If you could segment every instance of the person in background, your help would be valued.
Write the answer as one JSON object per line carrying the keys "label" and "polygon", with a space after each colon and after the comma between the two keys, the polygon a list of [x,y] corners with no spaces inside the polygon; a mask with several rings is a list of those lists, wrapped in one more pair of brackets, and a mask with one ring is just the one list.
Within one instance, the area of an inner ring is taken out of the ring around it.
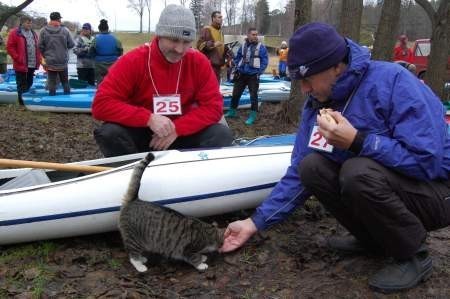
{"label": "person in background", "polygon": [[396,60],[398,61],[393,61],[396,63],[402,66],[408,70],[413,74],[416,75],[416,68],[415,64],[400,60]]}
{"label": "person in background", "polygon": [[61,16],[59,12],[52,12],[50,15],[50,22],[41,30],[39,40],[39,48],[45,60],[45,65],[48,75],[47,83],[50,97],[56,95],[57,78],[58,76],[63,88],[64,94],[70,94],[70,89],[68,77],[68,65],[69,57],[68,50],[73,48],[75,45],[73,40],[69,31],[65,26],[61,24]]}
{"label": "person in background", "polygon": [[247,86],[249,90],[251,103],[251,108],[250,115],[244,124],[252,125],[257,118],[258,106],[259,75],[263,74],[268,64],[268,54],[264,45],[258,41],[258,31],[254,28],[249,28],[247,32],[247,37],[243,45],[239,49],[234,59],[234,63],[236,66],[236,70],[233,79],[234,82],[232,98],[230,108],[224,117],[237,118],[237,109],[239,102],[241,96]]}
{"label": "person in background", "polygon": [[405,35],[401,35],[398,40],[398,44],[394,49],[394,56],[393,61],[397,61],[399,60],[404,61],[410,63],[412,63],[413,55],[412,50],[408,47],[407,42],[408,44],[408,37]]}
{"label": "person in background", "polygon": [[95,37],[90,48],[90,54],[94,57],[95,63],[95,73],[97,85],[101,83],[108,72],[108,70],[118,59],[123,53],[123,48],[121,42],[110,32],[107,20],[102,19],[98,25],[99,33]]}
{"label": "person in background", "polygon": [[19,104],[23,106],[22,94],[30,89],[33,83],[35,69],[38,69],[42,58],[38,45],[38,36],[32,29],[32,21],[31,17],[25,15],[20,17],[20,25],[16,28],[10,31],[6,47],[8,53],[11,57],[13,61],[13,67],[15,71]]}
{"label": "person in background", "polygon": [[349,39],[342,37],[332,26],[322,23],[309,23],[299,28],[292,36],[289,43],[288,67],[291,78],[299,81],[299,87],[307,96],[289,167],[286,173],[250,218],[229,224],[224,235],[224,244],[220,251],[227,252],[240,247],[259,230],[263,230],[285,219],[313,194],[351,235],[333,235],[326,242],[331,249],[359,254],[370,252],[393,259],[369,279],[369,286],[376,291],[387,293],[405,290],[430,277],[432,270],[432,260],[426,245],[427,232],[450,226],[450,138],[444,118],[445,110],[440,100],[429,87],[422,83],[406,69],[394,63],[371,60],[369,51]]}
{"label": "person in background", "polygon": [[91,24],[85,22],[82,26],[81,32],[75,41],[75,46],[73,50],[74,53],[77,57],[77,69],[78,79],[88,82],[91,85],[95,85],[94,59],[91,56],[89,51],[93,40]]}
{"label": "person in background", "polygon": [[222,68],[223,68],[228,60],[231,59],[231,54],[229,53],[229,49],[224,43],[224,37],[221,29],[222,27],[223,18],[220,11],[214,11],[211,15],[211,26],[205,26],[201,31],[200,36],[197,43],[197,49],[207,56],[210,61],[217,78],[217,79],[220,84],[221,72]]}
{"label": "person in background", "polygon": [[280,49],[277,49],[277,54],[279,58],[278,70],[280,79],[281,78],[285,78],[286,76],[287,61],[288,53],[289,49],[286,41],[282,41],[281,44]]}
{"label": "person in background", "polygon": [[156,35],[150,44],[143,45],[129,52],[119,59],[110,69],[108,75],[98,87],[92,106],[92,114],[94,118],[105,122],[94,131],[94,136],[101,151],[106,157],[156,150],[203,147],[221,147],[231,145],[233,138],[231,131],[227,126],[218,123],[223,113],[223,100],[219,90],[219,85],[208,59],[198,51],[191,48],[196,36],[195,18],[191,10],[180,5],[167,5],[162,12],[155,30]]}
{"label": "person in background", "polygon": [[4,39],[4,37],[2,33],[0,33],[0,74],[5,74],[7,71],[7,58],[6,43]]}

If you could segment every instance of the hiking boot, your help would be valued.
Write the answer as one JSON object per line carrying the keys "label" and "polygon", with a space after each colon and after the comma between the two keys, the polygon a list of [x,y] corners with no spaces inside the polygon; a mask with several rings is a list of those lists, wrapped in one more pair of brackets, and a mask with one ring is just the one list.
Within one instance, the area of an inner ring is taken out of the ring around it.
{"label": "hiking boot", "polygon": [[233,108],[229,108],[229,109],[225,115],[225,117],[234,118],[236,118],[237,117],[237,113],[236,109]]}
{"label": "hiking boot", "polygon": [[251,111],[249,116],[247,120],[245,122],[246,125],[252,125],[256,119],[257,115],[257,112],[255,111]]}
{"label": "hiking boot", "polygon": [[369,279],[369,286],[376,291],[384,293],[390,293],[405,290],[414,287],[419,283],[426,280],[431,276],[432,268],[432,260],[426,248],[423,244],[416,254],[411,258],[406,260],[398,261],[385,267]]}
{"label": "hiking boot", "polygon": [[346,236],[332,236],[327,239],[327,243],[328,247],[334,250],[340,251],[348,253],[361,253],[365,251],[365,249],[362,245],[354,236],[350,235]]}

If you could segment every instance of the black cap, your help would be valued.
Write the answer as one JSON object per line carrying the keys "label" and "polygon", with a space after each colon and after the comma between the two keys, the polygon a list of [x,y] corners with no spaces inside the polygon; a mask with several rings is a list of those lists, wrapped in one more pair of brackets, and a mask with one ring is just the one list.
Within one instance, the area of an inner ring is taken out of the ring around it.
{"label": "black cap", "polygon": [[50,20],[60,20],[62,18],[59,12],[52,12],[50,15]]}

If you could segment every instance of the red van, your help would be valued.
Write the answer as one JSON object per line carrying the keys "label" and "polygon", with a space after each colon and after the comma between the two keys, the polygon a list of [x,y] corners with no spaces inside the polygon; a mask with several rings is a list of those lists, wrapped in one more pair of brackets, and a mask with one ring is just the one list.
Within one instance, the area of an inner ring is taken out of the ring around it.
{"label": "red van", "polygon": [[[428,57],[430,53],[430,39],[417,39],[414,43],[412,50],[413,54],[412,63],[416,65],[416,73],[419,78],[423,79],[427,68],[428,62]],[[447,81],[450,81],[450,55],[447,62],[447,71],[448,69]]]}

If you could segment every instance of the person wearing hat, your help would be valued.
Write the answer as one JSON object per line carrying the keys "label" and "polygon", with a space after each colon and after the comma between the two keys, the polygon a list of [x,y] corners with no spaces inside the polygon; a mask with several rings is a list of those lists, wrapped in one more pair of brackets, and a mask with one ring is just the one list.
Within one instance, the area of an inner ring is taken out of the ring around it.
{"label": "person wearing hat", "polygon": [[93,133],[101,151],[106,157],[141,152],[179,148],[212,147],[221,147],[231,145],[233,138],[231,131],[227,126],[218,123],[223,113],[223,100],[219,90],[219,85],[209,61],[203,54],[191,47],[196,37],[195,20],[191,10],[180,5],[171,4],[165,7],[156,26],[156,36],[150,43],[141,46],[123,55],[110,69],[108,74],[98,88],[92,106],[92,114],[94,118],[104,122]]}
{"label": "person wearing hat", "polygon": [[109,68],[114,64],[123,53],[123,48],[121,42],[110,32],[107,20],[102,19],[98,25],[99,33],[95,37],[93,41],[89,51],[90,55],[94,58],[95,62],[95,71],[96,81],[99,85],[108,73]]}
{"label": "person wearing hat", "polygon": [[235,118],[238,117],[237,110],[241,96],[247,86],[249,91],[251,104],[251,110],[248,118],[245,122],[246,125],[252,125],[255,121],[257,117],[258,107],[259,76],[264,73],[269,61],[267,50],[263,44],[258,39],[258,31],[254,28],[249,28],[247,31],[247,37],[243,45],[239,49],[234,59],[236,70],[234,74],[233,81],[234,82],[232,96],[230,107],[225,117]]}
{"label": "person wearing hat", "polygon": [[415,75],[416,75],[416,68],[415,64],[406,62],[407,61],[398,60],[393,62],[396,63],[407,69],[412,73]]}
{"label": "person wearing hat", "polygon": [[94,38],[92,34],[92,29],[89,23],[83,24],[79,35],[75,41],[75,46],[73,50],[74,53],[77,57],[77,69],[78,79],[86,82],[91,85],[95,85],[94,60],[89,51]]}
{"label": "person wearing hat", "polygon": [[431,275],[432,261],[425,242],[427,232],[448,226],[450,222],[450,138],[444,118],[445,110],[441,102],[430,89],[406,69],[397,64],[371,60],[369,51],[351,40],[343,37],[331,25],[315,22],[301,26],[289,40],[288,68],[292,79],[298,80],[301,89],[307,96],[289,167],[284,176],[250,218],[231,223],[226,230],[222,252],[232,251],[240,247],[259,230],[263,230],[285,219],[313,194],[351,235],[329,237],[327,244],[331,249],[357,253],[369,252],[391,258],[395,262],[387,265],[369,279],[369,286],[375,290],[386,293],[404,290],[413,287]]}
{"label": "person wearing hat", "polygon": [[289,49],[286,41],[282,41],[281,44],[280,49],[277,49],[277,54],[279,58],[279,62],[278,66],[279,76],[281,78],[285,78],[286,76],[287,62],[287,58]]}
{"label": "person wearing hat", "polygon": [[22,93],[23,93],[29,90],[33,83],[35,70],[39,68],[42,56],[38,47],[38,37],[36,33],[32,28],[32,18],[24,14],[20,19],[20,25],[16,28],[10,31],[7,42],[6,49],[13,61],[13,66],[16,76],[16,81],[19,105],[23,105]]}
{"label": "person wearing hat", "polygon": [[412,49],[408,48],[407,42],[408,44],[408,37],[405,35],[401,35],[398,39],[398,44],[394,49],[394,56],[393,61],[405,61],[409,63],[412,63],[413,57]]}
{"label": "person wearing hat", "polygon": [[68,50],[73,48],[75,45],[70,33],[68,29],[61,24],[61,16],[59,12],[52,12],[50,15],[50,22],[41,30],[39,40],[39,48],[45,61],[45,65],[48,75],[47,84],[50,96],[56,95],[57,78],[58,76],[63,88],[64,94],[70,94],[70,89],[68,77],[68,65],[69,57]]}

